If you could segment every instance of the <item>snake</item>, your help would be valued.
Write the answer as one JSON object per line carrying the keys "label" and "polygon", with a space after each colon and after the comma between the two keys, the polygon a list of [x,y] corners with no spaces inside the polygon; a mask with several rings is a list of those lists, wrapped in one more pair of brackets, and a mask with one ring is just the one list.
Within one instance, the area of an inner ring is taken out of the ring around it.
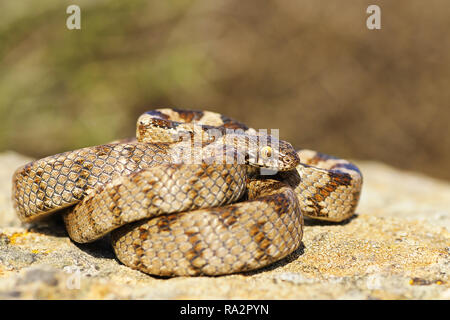
{"label": "snake", "polygon": [[290,143],[264,131],[253,129],[238,121],[216,112],[170,108],[161,108],[147,111],[138,118],[135,137],[57,154],[27,163],[14,172],[12,180],[13,207],[23,223],[39,223],[45,216],[61,214],[69,237],[76,243],[88,243],[109,235],[115,255],[120,262],[129,267],[154,276],[216,276],[260,269],[284,258],[301,246],[305,218],[341,222],[353,216],[359,200],[362,184],[362,175],[358,167],[349,161],[307,149],[294,149]]}

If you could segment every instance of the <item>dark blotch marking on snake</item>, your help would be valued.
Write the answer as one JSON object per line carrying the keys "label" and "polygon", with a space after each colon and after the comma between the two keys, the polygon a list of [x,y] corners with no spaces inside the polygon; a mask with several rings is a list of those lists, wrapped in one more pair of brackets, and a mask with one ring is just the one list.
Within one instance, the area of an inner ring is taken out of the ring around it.
{"label": "dark blotch marking on snake", "polygon": [[157,127],[165,129],[169,129],[176,128],[179,124],[179,123],[167,120],[161,119],[153,119],[149,122],[153,125]]}
{"label": "dark blotch marking on snake", "polygon": [[126,157],[130,156],[134,153],[136,149],[136,145],[132,144],[128,144],[124,146],[122,152],[121,150],[121,155],[126,156]]}
{"label": "dark blotch marking on snake", "polygon": [[113,216],[113,220],[117,225],[121,223],[121,215],[122,211],[119,205],[119,201],[121,198],[120,190],[121,184],[117,184],[113,186],[112,187],[109,192],[109,196],[111,200],[109,207],[110,212],[112,212]]}
{"label": "dark blotch marking on snake", "polygon": [[[143,270],[147,266],[143,263],[143,259],[145,255],[145,251],[142,246],[138,243],[134,243],[133,245],[134,253],[135,251],[137,257],[136,258],[137,262],[135,263],[135,267],[138,269],[142,268]],[[148,239],[148,232],[149,232],[145,227],[141,226],[139,227],[138,228],[139,234],[139,238],[141,242],[142,243]]]}
{"label": "dark blotch marking on snake", "polygon": [[174,214],[164,215],[157,218],[155,219],[158,219],[156,223],[156,227],[158,228],[158,232],[162,231],[169,232],[171,231],[171,228],[172,224],[176,223],[178,219],[182,213],[176,213]]}
{"label": "dark blotch marking on snake", "polygon": [[334,165],[329,169],[339,171],[338,169],[342,168],[345,169],[351,170],[356,172],[360,174],[362,174],[361,173],[358,167],[357,167],[351,163],[339,163]]}
{"label": "dark blotch marking on snake", "polygon": [[216,208],[211,212],[216,215],[218,219],[225,228],[227,228],[235,224],[243,213],[236,205],[231,205],[226,207],[220,208]]}
{"label": "dark blotch marking on snake", "polygon": [[257,261],[261,261],[266,260],[266,261],[271,260],[272,256],[267,253],[267,249],[270,245],[270,241],[267,237],[263,230],[263,228],[267,221],[257,221],[254,225],[250,227],[249,233],[252,238],[257,244],[257,248],[254,253],[253,256]]}
{"label": "dark blotch marking on snake", "polygon": [[[99,232],[99,228],[97,223],[95,223],[95,220],[93,215],[91,214],[87,214],[86,216],[88,221],[89,221],[88,225],[91,225],[95,232]],[[89,197],[85,202],[87,208],[89,208],[88,211],[91,212],[93,211],[92,200],[93,202],[93,197]],[[103,187],[102,185],[101,190],[97,191],[99,192],[103,191]],[[76,210],[77,206],[76,205],[74,210]],[[77,213],[75,212],[74,212],[75,214]],[[86,238],[85,240],[87,240]]]}
{"label": "dark blotch marking on snake", "polygon": [[307,197],[307,201],[311,201],[312,204],[308,205],[308,206],[313,208],[315,213],[317,213],[317,216],[322,216],[327,217],[329,213],[322,213],[321,211],[323,208],[319,203],[325,200],[326,196],[327,197],[339,187],[342,186],[347,186],[345,187],[351,186],[352,178],[349,174],[340,172],[329,172],[328,175],[330,181],[326,183],[326,185],[322,187],[316,187],[316,193],[310,197]]}
{"label": "dark blotch marking on snake", "polygon": [[336,160],[337,159],[336,157],[325,154],[318,152],[316,152],[316,155],[308,161],[305,164],[313,166],[322,161],[332,160]]}
{"label": "dark blotch marking on snake", "polygon": [[98,157],[108,155],[111,151],[111,147],[108,145],[101,145],[93,147],[93,149],[95,153]]}
{"label": "dark blotch marking on snake", "polygon": [[248,130],[249,128],[244,124],[234,120],[226,116],[222,115],[220,116],[223,123],[223,126],[228,129],[239,129]]}
{"label": "dark blotch marking on snake", "polygon": [[42,200],[40,201],[35,201],[35,205],[39,210],[43,210],[45,206],[45,202],[47,201],[47,192],[46,194],[47,183],[43,178],[44,171],[42,168],[38,168],[38,170],[36,170],[36,174],[34,178],[33,177],[33,181],[37,186],[36,195],[37,199]]}
{"label": "dark blotch marking on snake", "polygon": [[201,272],[202,267],[206,264],[205,260],[202,261],[198,259],[204,258],[203,257],[203,252],[205,248],[202,247],[202,242],[201,237],[199,232],[197,232],[185,231],[185,236],[186,234],[188,236],[188,240],[192,246],[192,248],[185,253],[186,257],[189,261],[192,268],[193,269],[197,272]]}
{"label": "dark blotch marking on snake", "polygon": [[287,195],[283,194],[275,194],[268,199],[267,199],[273,206],[274,207],[278,209],[275,211],[279,217],[283,216],[285,214],[289,213],[291,206],[292,201],[294,201],[297,199],[289,198]]}
{"label": "dark blotch marking on snake", "polygon": [[153,110],[145,112],[145,114],[149,114],[147,115],[158,117],[165,120],[169,120],[170,118],[169,116],[159,111],[155,110]]}
{"label": "dark blotch marking on snake", "polygon": [[203,111],[199,111],[195,110],[187,111],[185,110],[172,108],[172,110],[178,113],[181,119],[182,119],[187,123],[189,123],[193,121],[199,121],[203,117],[204,113]]}
{"label": "dark blotch marking on snake", "polygon": [[201,163],[203,164],[200,164],[198,170],[195,174],[199,179],[204,178],[209,178],[214,172],[217,168],[213,166],[211,166],[205,163]]}
{"label": "dark blotch marking on snake", "polygon": [[27,164],[24,167],[22,173],[21,171],[21,175],[25,177],[25,176],[29,175],[32,167],[32,163],[31,162]]}

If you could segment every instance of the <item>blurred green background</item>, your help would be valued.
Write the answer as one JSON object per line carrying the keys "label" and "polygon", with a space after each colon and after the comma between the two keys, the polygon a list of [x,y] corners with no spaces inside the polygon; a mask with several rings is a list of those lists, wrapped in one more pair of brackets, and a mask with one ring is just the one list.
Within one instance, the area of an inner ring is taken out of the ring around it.
{"label": "blurred green background", "polygon": [[[0,150],[14,150],[24,154],[38,157],[134,135],[137,116],[148,109],[164,106],[218,111],[242,121],[255,128],[279,128],[281,137],[299,147],[310,148],[342,157],[383,161],[397,167],[419,171],[450,180],[450,4],[449,0],[344,1],[328,0],[224,1],[72,0],[0,0]],[[366,7],[377,3],[382,9],[382,30],[373,31],[366,29]],[[66,7],[71,4],[80,5],[82,31],[66,29]]]}

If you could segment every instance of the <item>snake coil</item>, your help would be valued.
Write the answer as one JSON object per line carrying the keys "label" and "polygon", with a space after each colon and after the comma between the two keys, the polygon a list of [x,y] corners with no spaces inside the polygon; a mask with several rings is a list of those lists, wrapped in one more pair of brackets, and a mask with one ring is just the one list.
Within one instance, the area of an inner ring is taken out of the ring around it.
{"label": "snake coil", "polygon": [[[137,138],[62,153],[31,162],[16,170],[13,177],[13,201],[16,212],[23,222],[32,222],[55,212],[61,212],[70,238],[80,243],[92,242],[111,232],[112,245],[118,259],[127,266],[150,274],[166,276],[185,275],[220,275],[257,269],[284,258],[300,246],[303,230],[303,215],[311,218],[332,221],[342,221],[353,215],[358,202],[362,184],[362,175],[356,166],[347,161],[305,149],[295,151],[290,144],[275,137],[261,133],[223,115],[206,111],[190,111],[174,109],[158,109],[142,114],[137,123]],[[258,168],[275,170],[276,174],[269,176],[261,175]]]}

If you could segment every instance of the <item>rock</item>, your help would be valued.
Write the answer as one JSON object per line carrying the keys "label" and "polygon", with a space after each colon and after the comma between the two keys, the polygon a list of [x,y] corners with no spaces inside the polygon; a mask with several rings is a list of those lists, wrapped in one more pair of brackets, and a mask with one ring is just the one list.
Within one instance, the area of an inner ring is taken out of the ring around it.
{"label": "rock", "polygon": [[85,245],[73,243],[68,237],[60,218],[56,216],[41,224],[22,225],[16,217],[11,204],[11,177],[14,169],[30,160],[13,152],[0,154],[0,298],[9,299],[262,299],[450,299],[450,184],[410,172],[404,172],[375,162],[357,162],[365,178],[361,200],[356,216],[340,224],[318,222],[307,220],[302,246],[287,258],[263,269],[243,274],[215,277],[177,278],[163,279],[147,275],[124,266],[115,258],[107,238]]}

